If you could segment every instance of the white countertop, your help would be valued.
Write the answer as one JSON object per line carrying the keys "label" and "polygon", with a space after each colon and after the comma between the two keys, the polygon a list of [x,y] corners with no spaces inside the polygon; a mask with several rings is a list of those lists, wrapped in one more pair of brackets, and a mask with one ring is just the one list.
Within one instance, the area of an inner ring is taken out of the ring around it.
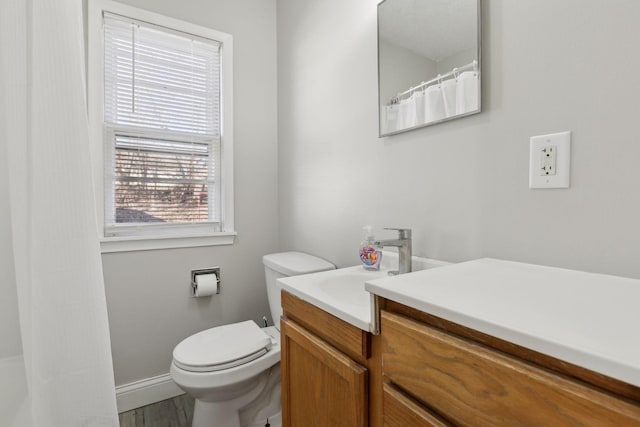
{"label": "white countertop", "polygon": [[640,280],[492,259],[481,259],[399,276],[367,281],[365,288],[370,292],[450,321],[640,387]]}
{"label": "white countertop", "polygon": [[[398,253],[383,251],[381,269],[376,271],[365,270],[361,265],[309,274],[279,278],[278,282],[284,290],[365,331],[373,332],[374,325],[372,321],[372,295],[365,290],[365,282],[379,278],[388,277],[389,270],[398,270]],[[412,268],[416,271],[441,267],[450,264],[448,262],[413,256],[412,261]]]}
{"label": "white countertop", "polygon": [[[345,268],[283,278],[279,278],[278,282],[284,290],[359,328],[365,331],[372,331],[370,294],[364,290],[366,281],[387,276],[387,270],[372,271],[364,270],[361,265]],[[328,290],[327,283],[330,287]]]}

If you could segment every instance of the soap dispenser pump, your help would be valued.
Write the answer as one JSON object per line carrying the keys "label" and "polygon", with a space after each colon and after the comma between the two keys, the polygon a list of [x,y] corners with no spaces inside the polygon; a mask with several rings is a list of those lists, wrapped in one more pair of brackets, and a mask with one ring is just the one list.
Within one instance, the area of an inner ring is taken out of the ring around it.
{"label": "soap dispenser pump", "polygon": [[382,253],[379,247],[375,246],[375,240],[371,226],[365,226],[363,229],[364,235],[363,240],[360,245],[360,252],[359,250],[360,259],[364,268],[368,270],[379,270],[382,259]]}

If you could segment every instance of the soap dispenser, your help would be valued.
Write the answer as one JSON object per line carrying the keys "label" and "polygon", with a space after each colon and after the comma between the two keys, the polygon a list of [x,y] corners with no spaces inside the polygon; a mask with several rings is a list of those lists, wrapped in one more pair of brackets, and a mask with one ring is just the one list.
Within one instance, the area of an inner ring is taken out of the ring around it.
{"label": "soap dispenser", "polygon": [[375,246],[375,239],[372,233],[372,227],[370,226],[363,227],[364,236],[360,246],[360,252],[359,250],[360,259],[364,268],[368,270],[379,270],[382,259],[382,253],[379,247]]}

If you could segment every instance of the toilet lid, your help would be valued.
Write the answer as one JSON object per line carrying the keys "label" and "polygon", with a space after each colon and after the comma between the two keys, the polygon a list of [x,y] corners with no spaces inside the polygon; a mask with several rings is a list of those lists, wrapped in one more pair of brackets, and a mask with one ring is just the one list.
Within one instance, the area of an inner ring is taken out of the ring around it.
{"label": "toilet lid", "polygon": [[252,321],[243,322],[215,327],[195,334],[182,341],[174,348],[173,355],[174,363],[180,368],[188,371],[201,372],[207,372],[227,369],[247,363],[260,357],[268,352],[271,346],[271,338]]}

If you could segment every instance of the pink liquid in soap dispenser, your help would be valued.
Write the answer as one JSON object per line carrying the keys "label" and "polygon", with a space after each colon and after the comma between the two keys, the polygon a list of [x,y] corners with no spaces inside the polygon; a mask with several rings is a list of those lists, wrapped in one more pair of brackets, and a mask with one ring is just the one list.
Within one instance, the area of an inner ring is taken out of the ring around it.
{"label": "pink liquid in soap dispenser", "polygon": [[364,268],[368,270],[379,270],[382,259],[382,253],[379,248],[375,244],[375,239],[372,233],[372,227],[370,226],[363,227],[364,233],[364,238],[360,245],[360,252],[359,250],[360,259]]}

